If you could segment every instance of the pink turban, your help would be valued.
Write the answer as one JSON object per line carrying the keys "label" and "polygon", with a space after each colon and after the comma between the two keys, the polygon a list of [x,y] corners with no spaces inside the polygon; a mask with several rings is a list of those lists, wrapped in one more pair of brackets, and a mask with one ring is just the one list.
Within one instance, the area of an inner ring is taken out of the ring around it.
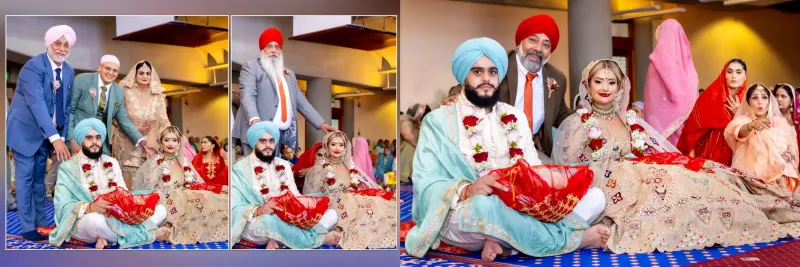
{"label": "pink turban", "polygon": [[66,25],[59,25],[50,28],[46,33],[44,38],[46,47],[48,47],[57,40],[61,38],[62,36],[66,38],[68,42],[70,47],[74,46],[76,41],[76,35],[74,31],[70,26]]}

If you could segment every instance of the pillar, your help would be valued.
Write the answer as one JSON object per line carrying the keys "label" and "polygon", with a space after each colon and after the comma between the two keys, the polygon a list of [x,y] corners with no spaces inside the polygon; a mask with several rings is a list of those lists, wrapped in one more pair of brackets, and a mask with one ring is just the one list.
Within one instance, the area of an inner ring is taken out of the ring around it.
{"label": "pillar", "polygon": [[579,86],[583,69],[593,60],[602,59],[612,59],[612,31],[611,8],[610,1],[586,0],[568,0],[568,19],[569,57],[570,97],[568,101],[571,102],[577,94],[579,90]]}
{"label": "pillar", "polygon": [[348,137],[352,138],[356,136],[355,127],[355,98],[349,97],[351,98],[346,98],[342,99],[343,119],[343,131],[346,133]]}
{"label": "pillar", "polygon": [[634,50],[636,81],[636,101],[643,101],[644,99],[645,85],[647,73],[650,63],[649,56],[653,51],[655,43],[654,44],[652,20],[653,19],[647,18],[634,19]]}
{"label": "pillar", "polygon": [[[332,105],[332,80],[330,79],[315,78],[308,81],[306,98],[312,106],[320,115],[323,118],[324,122],[330,125],[332,113],[331,111]],[[317,125],[311,125],[306,119],[306,134],[305,136],[306,144],[309,145],[322,141],[325,133],[317,129]]]}

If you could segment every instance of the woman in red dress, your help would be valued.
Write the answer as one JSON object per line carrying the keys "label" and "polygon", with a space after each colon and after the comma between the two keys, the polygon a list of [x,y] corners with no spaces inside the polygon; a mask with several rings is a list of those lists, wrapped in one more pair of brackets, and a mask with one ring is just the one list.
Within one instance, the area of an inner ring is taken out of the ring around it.
{"label": "woman in red dress", "polygon": [[732,159],[732,151],[726,142],[723,135],[725,129],[732,119],[743,99],[746,91],[747,69],[745,62],[740,59],[732,59],[726,63],[721,73],[698,98],[683,127],[683,131],[678,142],[677,147],[684,155],[703,158],[721,163],[730,166]]}
{"label": "woman in red dress", "polygon": [[305,177],[312,167],[321,159],[325,152],[325,148],[322,146],[322,142],[318,142],[299,156],[298,160],[296,164],[292,165],[292,170],[298,190],[302,193]]}
{"label": "woman in red dress", "polygon": [[197,171],[206,182],[222,185],[228,185],[228,160],[217,140],[210,136],[205,136],[200,143],[200,153],[197,154],[192,161],[192,164]]}

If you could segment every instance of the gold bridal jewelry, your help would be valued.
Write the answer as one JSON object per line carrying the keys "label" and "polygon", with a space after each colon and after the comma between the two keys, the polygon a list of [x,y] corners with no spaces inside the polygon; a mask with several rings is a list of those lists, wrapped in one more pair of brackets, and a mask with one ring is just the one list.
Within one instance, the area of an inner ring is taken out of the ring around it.
{"label": "gold bridal jewelry", "polygon": [[177,153],[173,153],[172,155],[167,155],[165,152],[164,154],[164,159],[169,160],[173,160],[177,158]]}
{"label": "gold bridal jewelry", "polygon": [[344,160],[341,158],[340,158],[337,160],[332,159],[329,155],[327,158],[329,163],[334,166],[340,166],[343,162]]}
{"label": "gold bridal jewelry", "polygon": [[593,115],[597,116],[598,117],[609,121],[613,119],[614,115],[614,109],[613,107],[609,109],[604,109],[597,107],[593,102],[592,105]]}
{"label": "gold bridal jewelry", "polygon": [[[139,91],[138,84],[135,85],[137,85],[135,89],[134,87],[134,90],[138,97],[143,98],[145,98],[149,96],[148,92],[143,93]],[[148,90],[149,92],[149,87]]]}

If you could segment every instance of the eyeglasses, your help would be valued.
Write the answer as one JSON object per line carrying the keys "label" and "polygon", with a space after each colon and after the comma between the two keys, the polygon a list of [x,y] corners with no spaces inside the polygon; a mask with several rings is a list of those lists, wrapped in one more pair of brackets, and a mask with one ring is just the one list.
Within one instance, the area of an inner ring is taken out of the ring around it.
{"label": "eyeglasses", "polygon": [[113,69],[109,67],[104,67],[104,70],[107,72],[111,72],[113,74],[118,74],[119,70],[118,72],[118,69]]}

